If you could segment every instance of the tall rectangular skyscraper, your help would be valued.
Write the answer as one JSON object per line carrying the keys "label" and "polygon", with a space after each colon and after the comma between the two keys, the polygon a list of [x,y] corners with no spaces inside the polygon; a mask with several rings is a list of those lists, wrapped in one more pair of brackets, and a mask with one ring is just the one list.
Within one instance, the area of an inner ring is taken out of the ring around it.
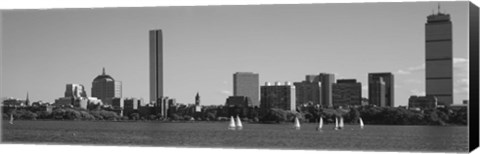
{"label": "tall rectangular skyscraper", "polygon": [[233,92],[234,96],[245,96],[251,99],[252,105],[257,107],[260,105],[259,100],[259,74],[254,73],[250,72],[238,72],[233,75]]}
{"label": "tall rectangular skyscraper", "polygon": [[150,30],[149,33],[150,51],[149,55],[150,61],[150,101],[158,101],[156,100],[163,97],[163,45],[162,30]]}
{"label": "tall rectangular skyscraper", "polygon": [[[368,86],[369,96],[369,100],[370,104],[376,105],[379,106],[386,106],[393,107],[395,106],[394,99],[394,77],[392,73],[386,72],[384,73],[369,73],[368,76],[369,88]],[[383,102],[381,101],[384,100]]]}
{"label": "tall rectangular skyscraper", "polygon": [[321,83],[322,87],[321,88],[321,105],[324,107],[329,107],[327,108],[333,107],[332,92],[332,87],[335,82],[335,79],[334,74],[324,73],[320,73],[318,78]]}
{"label": "tall rectangular skyscraper", "polygon": [[426,96],[435,96],[438,101],[438,105],[451,105],[453,102],[453,65],[452,38],[452,24],[450,20],[450,15],[442,13],[440,11],[436,14],[432,14],[427,17],[427,22],[425,25],[425,57],[426,69],[425,73],[426,81]]}

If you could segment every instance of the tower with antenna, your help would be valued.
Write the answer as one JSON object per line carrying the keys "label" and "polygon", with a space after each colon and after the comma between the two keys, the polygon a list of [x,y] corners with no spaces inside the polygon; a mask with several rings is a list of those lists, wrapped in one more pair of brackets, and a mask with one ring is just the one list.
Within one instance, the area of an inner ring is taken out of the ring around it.
{"label": "tower with antenna", "polygon": [[426,81],[425,83],[426,97],[433,97],[437,98],[439,106],[448,106],[453,104],[453,68],[452,27],[452,23],[450,19],[450,15],[446,13],[442,13],[440,3],[438,3],[438,9],[437,14],[432,14],[427,17],[427,22],[425,25],[425,65],[426,63],[425,76]]}

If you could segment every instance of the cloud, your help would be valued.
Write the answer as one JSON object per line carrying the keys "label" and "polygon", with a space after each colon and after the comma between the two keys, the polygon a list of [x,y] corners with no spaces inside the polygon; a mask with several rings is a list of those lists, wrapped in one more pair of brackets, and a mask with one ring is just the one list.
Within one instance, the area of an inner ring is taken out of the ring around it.
{"label": "cloud", "polygon": [[468,65],[469,60],[466,58],[453,58],[453,62],[454,64],[459,63],[467,63]]}
{"label": "cloud", "polygon": [[227,90],[222,90],[218,92],[223,95],[230,96],[233,94],[231,91]]}
{"label": "cloud", "polygon": [[453,58],[454,84],[454,93],[456,94],[465,95],[469,93],[469,59],[465,58]]}
{"label": "cloud", "polygon": [[425,91],[421,91],[417,89],[414,89],[410,90],[411,95],[424,96],[425,96]]}
{"label": "cloud", "polygon": [[424,82],[422,80],[418,79],[408,79],[404,80],[404,83],[411,84],[424,84]]}
{"label": "cloud", "polygon": [[401,69],[396,72],[397,74],[404,75],[413,73],[423,71],[425,70],[425,63],[423,63],[423,64],[411,67],[405,69]]}
{"label": "cloud", "polygon": [[402,74],[402,75],[406,74],[410,74],[410,72],[403,70],[399,70],[398,69],[397,74]]}
{"label": "cloud", "polygon": [[[467,71],[468,73],[468,68],[469,60],[466,58],[460,58],[456,57],[458,58],[453,58],[453,63],[454,71]],[[425,63],[423,63],[423,64],[406,68],[404,69],[400,69],[396,71],[397,74],[404,75],[422,71],[423,73],[425,69]],[[460,73],[455,73],[457,74],[468,75],[464,72],[458,72]]]}

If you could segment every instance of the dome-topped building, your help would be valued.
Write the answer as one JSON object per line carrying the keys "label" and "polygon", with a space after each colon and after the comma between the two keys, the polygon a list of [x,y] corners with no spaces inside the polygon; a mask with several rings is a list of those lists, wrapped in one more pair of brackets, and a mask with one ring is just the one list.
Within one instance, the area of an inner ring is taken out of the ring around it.
{"label": "dome-topped building", "polygon": [[99,98],[105,104],[111,104],[111,102],[112,98],[117,97],[122,97],[122,86],[120,81],[115,81],[114,78],[109,75],[108,76],[105,72],[105,68],[103,68],[102,73],[103,74],[96,76],[92,83],[92,87],[91,96]]}

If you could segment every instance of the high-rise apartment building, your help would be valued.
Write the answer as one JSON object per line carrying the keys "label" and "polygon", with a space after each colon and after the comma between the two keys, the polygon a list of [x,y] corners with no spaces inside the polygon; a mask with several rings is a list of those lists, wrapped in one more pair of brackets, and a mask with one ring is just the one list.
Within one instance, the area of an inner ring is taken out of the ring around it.
{"label": "high-rise apartment building", "polygon": [[392,73],[388,72],[384,72],[382,73],[369,73],[368,76],[368,80],[369,88],[368,86],[369,103],[373,105],[385,107],[384,106],[394,107],[395,103],[394,102],[394,76]]}
{"label": "high-rise apartment building", "polygon": [[254,73],[250,72],[238,72],[234,74],[233,75],[233,95],[236,96],[244,96],[248,97],[252,101],[252,105],[257,107],[260,105],[259,100],[259,74]]}
{"label": "high-rise apartment building", "polygon": [[332,91],[333,107],[339,107],[360,106],[362,101],[361,94],[362,89],[360,88],[362,87],[360,82],[358,82],[354,79],[338,79],[337,82],[332,85]]}
{"label": "high-rise apartment building", "polygon": [[296,104],[297,106],[303,104],[309,103],[316,104],[320,104],[321,100],[321,83],[318,79],[318,75],[307,75],[305,81],[300,82],[296,82],[294,83],[296,91]]}
{"label": "high-rise apartment building", "polygon": [[122,97],[122,85],[120,81],[115,81],[114,78],[109,75],[108,76],[105,72],[105,68],[103,68],[102,73],[102,74],[97,76],[93,81],[92,84],[91,92],[91,96],[100,99],[105,104],[111,104],[114,97]]}
{"label": "high-rise apartment building", "polygon": [[378,106],[383,107],[387,106],[386,105],[386,84],[383,78],[382,77],[378,77],[380,78],[373,80],[369,80],[369,99],[369,104]]}
{"label": "high-rise apartment building", "polygon": [[322,83],[321,92],[321,105],[324,107],[329,107],[327,108],[333,107],[332,94],[332,85],[333,85],[335,81],[335,77],[334,74],[324,73],[320,73],[320,74],[318,77],[319,81]]}
{"label": "high-rise apartment building", "polygon": [[157,101],[158,99],[163,97],[163,43],[162,30],[151,30],[150,32],[149,30],[150,51],[149,55],[150,61],[150,102]]}
{"label": "high-rise apartment building", "polygon": [[425,25],[425,57],[426,69],[425,73],[426,81],[426,96],[435,96],[438,100],[438,105],[451,105],[453,102],[453,62],[452,55],[453,57],[452,46],[452,24],[450,20],[450,15],[442,13],[439,10],[438,13],[427,16],[427,22]]}

